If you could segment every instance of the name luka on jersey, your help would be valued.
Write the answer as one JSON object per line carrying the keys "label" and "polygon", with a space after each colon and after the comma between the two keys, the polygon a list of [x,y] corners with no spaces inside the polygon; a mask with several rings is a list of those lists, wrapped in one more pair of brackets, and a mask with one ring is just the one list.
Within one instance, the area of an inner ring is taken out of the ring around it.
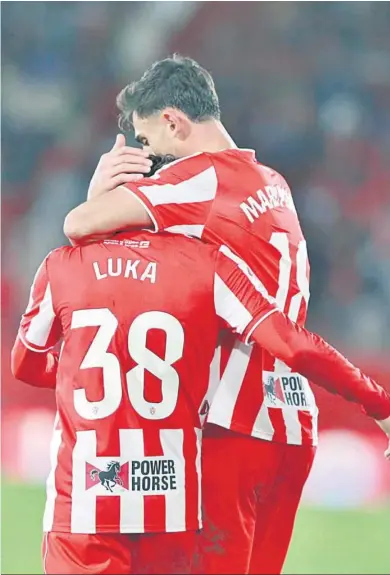
{"label": "name luka on jersey", "polygon": [[121,258],[109,258],[103,262],[93,262],[93,268],[96,279],[99,280],[107,279],[109,277],[121,277],[128,279],[138,280],[143,282],[148,281],[153,284],[156,284],[157,274],[157,263],[152,261],[144,261],[139,259],[133,260]]}

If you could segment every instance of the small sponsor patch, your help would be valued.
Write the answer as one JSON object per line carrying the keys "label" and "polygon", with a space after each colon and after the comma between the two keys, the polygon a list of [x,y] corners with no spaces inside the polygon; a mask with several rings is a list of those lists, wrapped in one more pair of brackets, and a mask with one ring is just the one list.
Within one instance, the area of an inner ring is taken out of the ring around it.
{"label": "small sponsor patch", "polygon": [[290,407],[298,409],[310,410],[315,407],[314,397],[309,385],[307,379],[296,373],[282,373],[264,372],[263,377],[264,396],[267,407]]}

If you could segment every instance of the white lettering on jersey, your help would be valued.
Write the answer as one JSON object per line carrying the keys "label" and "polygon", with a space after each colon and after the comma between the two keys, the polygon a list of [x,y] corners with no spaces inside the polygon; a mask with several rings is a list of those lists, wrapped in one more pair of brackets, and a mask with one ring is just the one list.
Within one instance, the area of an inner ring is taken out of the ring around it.
{"label": "white lettering on jersey", "polygon": [[146,249],[150,247],[150,241],[143,240],[139,241],[138,240],[120,239],[122,240],[114,239],[108,239],[103,241],[103,243],[109,245],[119,245],[134,248]]}
{"label": "white lettering on jersey", "polygon": [[[128,347],[130,355],[137,365],[126,374],[128,396],[134,408],[140,416],[149,419],[163,419],[170,416],[176,408],[179,392],[179,376],[173,364],[183,356],[184,346],[184,329],[178,320],[171,315],[164,312],[150,311],[138,316],[131,325],[128,336]],[[145,370],[161,380],[161,386],[162,402],[153,405],[145,399],[144,381],[145,377]],[[153,352],[147,348],[147,334],[150,329],[162,329],[166,334],[165,356],[161,358]]]}
{"label": "white lettering on jersey", "polygon": [[140,277],[141,282],[146,280],[147,279],[151,280],[149,282],[154,284],[156,281],[157,262],[149,262],[144,271]]}
{"label": "white lettering on jersey", "polygon": [[121,276],[127,279],[129,278],[142,281],[147,280],[154,284],[156,282],[157,270],[157,262],[148,262],[145,267],[144,261],[141,265],[141,269],[138,269],[141,260],[122,260],[122,258],[108,258],[106,262],[102,263],[97,262],[93,262],[93,267],[96,278],[98,280],[106,279],[108,277],[116,277]]}
{"label": "white lettering on jersey", "polygon": [[[184,331],[179,321],[171,315],[164,312],[150,311],[137,316],[129,328],[128,337],[128,352],[137,365],[126,374],[128,397],[137,413],[147,419],[163,419],[172,414],[177,404],[179,392],[179,375],[172,365],[183,356],[184,344]],[[81,364],[80,369],[103,368],[103,398],[98,401],[89,401],[85,389],[74,389],[74,406],[77,413],[82,417],[89,420],[101,419],[113,414],[119,407],[123,395],[120,363],[116,355],[107,351],[118,327],[118,321],[114,314],[107,308],[73,311],[71,329],[95,326],[99,328]],[[162,401],[154,404],[144,399],[144,376],[146,369],[161,381]],[[148,331],[152,329],[161,329],[167,334],[164,360],[147,348],[146,344]]]}
{"label": "white lettering on jersey", "polygon": [[266,185],[264,191],[260,189],[256,192],[256,198],[249,196],[245,201],[240,204],[241,209],[249,221],[252,223],[268,210],[271,209],[281,207],[285,207],[295,212],[295,208],[292,196],[290,191],[287,187],[278,185]]}

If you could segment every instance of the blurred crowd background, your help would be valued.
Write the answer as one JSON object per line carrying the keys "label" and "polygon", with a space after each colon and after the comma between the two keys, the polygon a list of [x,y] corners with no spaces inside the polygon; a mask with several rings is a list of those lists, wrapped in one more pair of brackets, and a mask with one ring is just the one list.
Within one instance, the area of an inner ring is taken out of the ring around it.
{"label": "blurred crowd background", "polygon": [[[40,477],[47,455],[44,448],[38,456],[31,444],[44,445],[49,433],[53,403],[52,395],[25,388],[13,382],[9,372],[9,352],[35,269],[49,250],[66,242],[61,226],[66,213],[85,198],[88,184],[100,155],[112,147],[116,132],[115,95],[154,60],[176,51],[194,58],[213,73],[220,98],[224,122],[239,146],[256,150],[258,159],[282,172],[290,183],[307,240],[312,272],[309,326],[329,339],[383,382],[389,381],[390,365],[390,2],[142,2],[8,2],[2,4],[2,218],[3,248],[2,300],[3,326],[3,422],[12,430],[19,421],[21,452],[5,444],[5,469],[14,474]],[[309,494],[318,499],[317,483],[334,476],[335,487],[326,496],[332,503],[370,501],[389,487],[388,478],[383,479],[381,463],[377,462],[366,436],[337,435],[342,427],[369,433],[377,440],[374,428],[348,405],[319,395],[323,406],[322,427],[335,435],[327,450],[338,463],[331,474],[325,464]],[[340,489],[341,474],[335,468],[355,477],[355,492],[347,479]],[[372,457],[371,466],[361,456]]]}
{"label": "blurred crowd background", "polygon": [[[310,324],[339,344],[364,352],[385,351],[390,345],[390,10],[388,2],[337,2],[321,3],[225,2],[222,10],[219,2],[150,2],[13,2],[3,4],[3,219],[6,242],[4,295],[11,323],[18,314],[34,269],[48,250],[63,243],[62,220],[67,210],[84,199],[88,183],[101,153],[111,148],[116,131],[115,94],[142,70],[142,64],[176,50],[197,59],[214,74],[222,105],[223,119],[239,146],[256,149],[260,162],[268,163],[283,173],[290,182],[308,241],[312,270]],[[169,3],[168,22],[152,23],[163,28],[164,44],[141,55],[153,31],[147,20],[154,22]],[[142,14],[143,28],[134,42],[134,25]],[[175,27],[175,14],[181,11],[186,3],[194,9],[185,8]]]}

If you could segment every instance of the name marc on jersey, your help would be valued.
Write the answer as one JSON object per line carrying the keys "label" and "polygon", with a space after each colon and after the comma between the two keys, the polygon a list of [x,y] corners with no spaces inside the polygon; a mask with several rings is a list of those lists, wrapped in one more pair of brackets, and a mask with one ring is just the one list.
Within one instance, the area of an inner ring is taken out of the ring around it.
{"label": "name marc on jersey", "polygon": [[260,188],[256,193],[257,199],[250,195],[245,201],[240,204],[240,208],[251,223],[253,223],[260,215],[273,208],[282,207],[286,207],[295,212],[295,208],[292,196],[290,190],[286,187],[279,185],[268,185],[264,187],[265,192]]}

